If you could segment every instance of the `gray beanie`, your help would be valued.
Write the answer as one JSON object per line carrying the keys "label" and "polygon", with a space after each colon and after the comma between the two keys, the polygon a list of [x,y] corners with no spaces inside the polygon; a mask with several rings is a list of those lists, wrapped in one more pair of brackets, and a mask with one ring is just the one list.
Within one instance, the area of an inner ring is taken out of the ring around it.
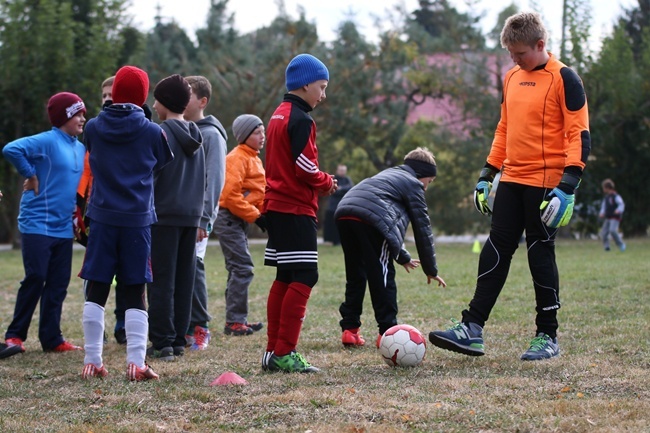
{"label": "gray beanie", "polygon": [[262,120],[258,117],[254,115],[250,114],[242,114],[235,119],[233,123],[232,128],[233,132],[238,144],[244,144],[248,138],[256,128],[263,124]]}

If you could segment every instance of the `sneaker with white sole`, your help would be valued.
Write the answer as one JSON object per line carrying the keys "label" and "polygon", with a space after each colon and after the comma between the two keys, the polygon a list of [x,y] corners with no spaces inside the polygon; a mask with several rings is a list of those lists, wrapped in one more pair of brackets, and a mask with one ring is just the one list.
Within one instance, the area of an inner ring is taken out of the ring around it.
{"label": "sneaker with white sole", "polygon": [[484,355],[484,344],[482,336],[482,327],[474,323],[470,323],[466,324],[452,319],[455,324],[445,331],[432,331],[429,335],[429,339],[432,344],[438,347],[455,352],[471,356],[480,356]]}
{"label": "sneaker with white sole", "polygon": [[531,341],[529,349],[521,356],[521,360],[538,360],[547,359],[559,356],[560,350],[557,338],[552,338],[548,335],[540,332]]}

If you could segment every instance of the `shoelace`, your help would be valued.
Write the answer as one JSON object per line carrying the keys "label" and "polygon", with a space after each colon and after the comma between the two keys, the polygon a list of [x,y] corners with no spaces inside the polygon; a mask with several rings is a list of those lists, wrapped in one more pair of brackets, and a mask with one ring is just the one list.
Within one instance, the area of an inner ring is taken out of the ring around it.
{"label": "shoelace", "polygon": [[202,329],[198,330],[195,330],[195,345],[200,346],[204,344],[206,339],[207,339],[207,332]]}
{"label": "shoelace", "polygon": [[448,329],[448,330],[463,329],[464,327],[462,323],[457,320],[452,318],[451,321],[455,324],[449,328]]}
{"label": "shoelace", "polygon": [[293,357],[299,361],[304,367],[307,367],[311,366],[306,360],[300,353],[294,352]]}
{"label": "shoelace", "polygon": [[531,342],[530,349],[528,350],[533,350],[538,351],[543,349],[547,342],[547,337],[545,336],[536,336]]}

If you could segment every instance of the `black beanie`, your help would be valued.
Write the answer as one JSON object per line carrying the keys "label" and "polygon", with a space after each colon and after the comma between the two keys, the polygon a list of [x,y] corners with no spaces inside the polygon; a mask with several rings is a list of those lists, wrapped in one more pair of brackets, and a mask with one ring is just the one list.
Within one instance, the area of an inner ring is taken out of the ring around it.
{"label": "black beanie", "polygon": [[174,74],[159,81],[154,90],[154,98],[169,110],[175,113],[182,114],[187,106],[191,96],[191,87],[187,80],[178,74]]}
{"label": "black beanie", "polygon": [[432,177],[437,175],[437,165],[433,164],[423,161],[412,159],[407,159],[403,162],[415,171],[416,177],[419,179],[427,177]]}

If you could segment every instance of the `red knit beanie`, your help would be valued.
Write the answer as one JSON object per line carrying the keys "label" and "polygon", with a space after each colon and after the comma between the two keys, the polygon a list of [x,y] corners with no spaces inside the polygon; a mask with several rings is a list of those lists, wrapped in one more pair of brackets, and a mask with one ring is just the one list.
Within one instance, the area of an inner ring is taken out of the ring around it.
{"label": "red knit beanie", "polygon": [[146,72],[134,66],[124,66],[117,71],[112,87],[112,101],[116,104],[131,103],[141,107],[146,101],[149,90],[149,79]]}
{"label": "red knit beanie", "polygon": [[63,126],[69,120],[82,110],[85,115],[86,109],[83,101],[77,94],[66,92],[61,92],[54,95],[49,99],[47,107],[48,115],[51,124],[57,128]]}

